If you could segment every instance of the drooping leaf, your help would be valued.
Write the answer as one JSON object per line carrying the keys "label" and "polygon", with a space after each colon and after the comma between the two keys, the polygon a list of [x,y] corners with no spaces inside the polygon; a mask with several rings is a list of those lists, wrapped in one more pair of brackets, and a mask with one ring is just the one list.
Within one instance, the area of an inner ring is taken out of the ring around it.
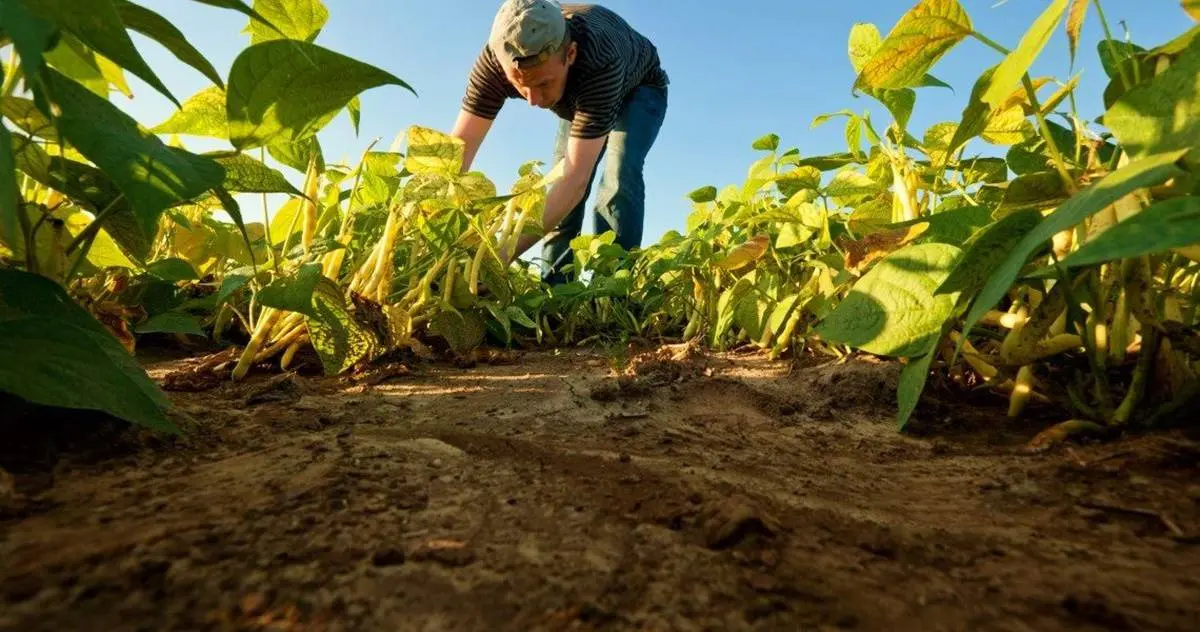
{"label": "drooping leaf", "polygon": [[1200,38],[1197,38],[1166,70],[1149,81],[1137,85],[1122,96],[1104,115],[1103,121],[1133,159],[1179,149],[1192,148],[1187,160],[1190,165],[1200,166]]}
{"label": "drooping leaf", "polygon": [[955,133],[947,148],[948,155],[954,154],[967,142],[983,133],[986,127],[992,109],[981,98],[991,83],[998,66],[994,66],[983,72],[974,85],[968,101],[968,105],[963,109],[961,120],[956,128]]}
{"label": "drooping leaf", "polygon": [[81,86],[51,69],[47,69],[42,75],[55,103],[61,110],[58,120],[60,132],[76,149],[109,176],[131,204],[139,225],[147,235],[154,235],[160,213],[169,206],[195,198],[207,190],[219,185],[222,179],[222,168],[212,160],[166,145],[156,137],[141,130],[135,121],[108,101],[89,92]]}
{"label": "drooping leaf", "polygon": [[229,126],[226,114],[226,97],[223,89],[216,86],[209,86],[185,100],[181,108],[172,113],[170,117],[150,130],[156,134],[182,134],[225,139],[229,138]]}
{"label": "drooping leaf", "polygon": [[312,43],[288,40],[271,40],[248,47],[235,58],[229,77],[226,109],[230,127],[230,140],[236,148],[242,149],[302,140],[315,134],[344,109],[353,97],[371,88],[390,84],[400,86],[416,94],[408,84],[388,72]]}
{"label": "drooping leaf", "polygon": [[255,10],[276,29],[253,19],[247,26],[253,44],[276,39],[284,38],[309,42],[314,40],[329,19],[329,12],[321,0],[255,0],[253,5]]}
{"label": "drooping leaf", "polygon": [[973,31],[971,20],[957,0],[922,0],[900,19],[863,67],[855,83],[856,88],[900,89],[920,86],[931,68],[942,56]]}
{"label": "drooping leaf", "polygon": [[[114,75],[110,70],[107,75],[101,68],[99,56],[70,33],[61,33],[58,45],[46,52],[45,59],[47,65],[56,69],[99,96],[108,98],[114,81],[124,82],[123,70]],[[35,97],[40,97],[35,91]]]}
{"label": "drooping leaf", "polygon": [[165,415],[172,405],[138,363],[106,329],[72,299],[60,285],[43,276],[22,271],[0,269],[0,389],[33,403],[67,408],[102,411],[115,417],[159,431],[178,432]]}
{"label": "drooping leaf", "polygon": [[360,97],[356,95],[349,103],[347,107],[348,114],[356,135],[358,134],[361,120],[361,101]]}
{"label": "drooping leaf", "polygon": [[1049,5],[1034,22],[1022,37],[1018,45],[998,66],[987,89],[982,96],[982,101],[997,110],[1001,110],[1004,101],[1019,84],[1037,57],[1045,47],[1066,11],[1068,0],[1052,0]]}
{"label": "drooping leaf", "polygon": [[185,35],[168,20],[157,13],[127,0],[114,0],[121,19],[125,26],[156,41],[169,51],[182,62],[194,68],[217,85],[223,87],[223,81],[220,75],[208,60],[186,39]]}
{"label": "drooping leaf", "polygon": [[1193,245],[1200,244],[1200,198],[1189,196],[1161,201],[1110,227],[1059,262],[1066,268],[1083,267],[1120,259],[1138,257]]}
{"label": "drooping leaf", "polygon": [[931,338],[940,336],[943,324],[953,311],[956,295],[935,295],[934,291],[950,272],[961,251],[953,245],[932,243],[906,246],[884,258],[856,283],[845,299],[817,326],[816,331],[826,341],[843,344],[882,356],[909,357],[923,352],[928,348]]}
{"label": "drooping leaf", "polygon": [[240,210],[240,206],[234,197],[223,187],[217,186],[212,191],[213,193],[221,203],[223,208],[233,221],[234,225],[239,229],[248,255],[252,265],[257,265],[254,254],[254,249],[250,235]]}
{"label": "drooping leaf", "polygon": [[973,294],[981,288],[996,267],[1005,260],[1013,248],[1031,231],[1039,224],[1042,218],[1041,213],[1035,210],[1026,210],[1013,213],[987,226],[965,243],[962,256],[951,272],[935,291],[935,295],[956,292]]}
{"label": "drooping leaf", "polygon": [[1068,13],[1066,24],[1066,31],[1068,38],[1069,51],[1071,63],[1073,67],[1077,51],[1090,0],[1072,0]]}
{"label": "drooping leaf", "polygon": [[340,374],[359,362],[373,356],[378,349],[379,341],[372,333],[357,321],[347,307],[345,297],[339,287],[325,277],[321,277],[325,282],[315,285],[311,297],[311,310],[306,319],[306,325],[314,348],[317,352],[327,375]]}
{"label": "drooping leaf", "polygon": [[225,177],[222,187],[228,191],[242,193],[287,193],[295,195],[301,195],[300,191],[284,177],[281,172],[246,154],[235,152],[212,152],[205,155],[211,158],[225,170]]}
{"label": "drooping leaf", "polygon": [[1184,150],[1150,156],[1134,161],[1112,173],[1073,196],[1040,222],[1033,230],[1027,233],[995,270],[975,300],[962,328],[969,332],[985,313],[993,308],[1010,288],[1031,255],[1061,231],[1073,227],[1136,189],[1158,185],[1170,178],[1185,173],[1175,164],[1185,155]]}
{"label": "drooping leaf", "polygon": [[906,129],[910,120],[915,105],[916,95],[915,91],[906,88],[898,90],[876,90],[871,94],[882,102],[892,115],[900,129]]}
{"label": "drooping leaf", "polygon": [[429,328],[430,332],[445,339],[453,351],[460,354],[464,353],[476,347],[483,342],[485,333],[483,321],[476,313],[468,311],[459,312],[447,310],[440,312],[430,321]]}
{"label": "drooping leaf", "polygon": [[898,426],[901,430],[906,427],[919,402],[929,376],[937,342],[937,338],[931,338],[932,342],[924,353],[916,357],[910,358],[901,371],[897,388],[897,398],[898,402],[897,419]]}
{"label": "drooping leaf", "polygon": [[770,242],[768,235],[762,234],[753,237],[729,251],[724,257],[716,262],[716,267],[727,270],[735,270],[743,267],[761,258],[766,252]]}
{"label": "drooping leaf", "polygon": [[89,0],[87,10],[80,10],[76,0],[16,0],[25,3],[33,11],[71,33],[90,48],[131,72],[179,106],[179,103],[145,61],[132,42],[113,0]]}

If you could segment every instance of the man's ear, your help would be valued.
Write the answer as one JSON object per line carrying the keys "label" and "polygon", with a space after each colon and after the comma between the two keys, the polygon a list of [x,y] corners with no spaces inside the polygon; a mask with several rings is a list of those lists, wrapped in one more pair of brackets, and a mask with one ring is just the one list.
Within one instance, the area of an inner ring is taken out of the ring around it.
{"label": "man's ear", "polygon": [[567,53],[566,63],[569,67],[575,61],[577,54],[577,42],[573,41],[569,43]]}

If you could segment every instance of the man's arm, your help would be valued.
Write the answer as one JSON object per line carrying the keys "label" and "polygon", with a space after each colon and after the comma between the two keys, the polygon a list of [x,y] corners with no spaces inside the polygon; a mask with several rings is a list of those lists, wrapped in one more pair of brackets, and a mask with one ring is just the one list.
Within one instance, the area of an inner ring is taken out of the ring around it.
{"label": "man's arm", "polygon": [[462,169],[463,174],[470,171],[474,159],[483,141],[493,124],[492,120],[484,118],[461,109],[450,135],[464,141],[464,157]]}
{"label": "man's arm", "polygon": [[[543,216],[543,230],[548,233],[556,229],[566,216],[582,199],[592,172],[598,160],[599,155],[607,140],[606,136],[586,139],[572,137],[568,139],[563,176],[548,190]],[[515,251],[510,255],[508,263],[513,261],[536,243],[540,238],[522,235],[519,239]]]}

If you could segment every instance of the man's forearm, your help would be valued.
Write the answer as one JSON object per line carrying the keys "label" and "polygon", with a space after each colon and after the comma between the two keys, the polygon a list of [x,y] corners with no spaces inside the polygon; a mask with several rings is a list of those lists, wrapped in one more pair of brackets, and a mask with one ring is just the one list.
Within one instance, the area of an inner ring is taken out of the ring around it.
{"label": "man's forearm", "polygon": [[[553,185],[547,193],[543,215],[543,232],[548,233],[556,229],[571,210],[582,200],[586,187],[586,180],[582,180],[577,177],[560,180]],[[523,235],[519,237],[515,251],[511,255],[511,261],[516,259],[542,238],[529,235]]]}

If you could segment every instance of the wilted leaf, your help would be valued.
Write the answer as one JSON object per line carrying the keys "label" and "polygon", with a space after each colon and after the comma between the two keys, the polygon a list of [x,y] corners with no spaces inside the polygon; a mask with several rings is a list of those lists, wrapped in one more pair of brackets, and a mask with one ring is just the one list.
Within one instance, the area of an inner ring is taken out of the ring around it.
{"label": "wilted leaf", "polygon": [[1066,23],[1066,32],[1068,37],[1069,51],[1071,63],[1074,64],[1080,38],[1090,0],[1072,0],[1071,3]]}
{"label": "wilted leaf", "polygon": [[1158,185],[1171,178],[1185,173],[1176,164],[1184,155],[1185,151],[1177,151],[1136,160],[1112,173],[1072,197],[1047,216],[1014,247],[993,273],[975,301],[964,322],[963,331],[970,331],[983,315],[994,307],[1010,288],[1031,255],[1060,232],[1075,226],[1134,190]]}
{"label": "wilted leaf", "polygon": [[224,86],[221,76],[207,59],[189,43],[184,34],[169,21],[157,13],[127,0],[114,0],[121,19],[125,26],[156,41],[169,51],[182,62],[194,68],[219,86]]}
{"label": "wilted leaf", "polygon": [[242,149],[301,140],[315,134],[344,109],[353,97],[371,88],[391,84],[413,90],[404,81],[383,70],[314,44],[289,40],[272,40],[253,45],[242,51],[234,61],[228,83],[227,115],[230,125],[230,140],[235,147]]}
{"label": "wilted leaf", "polygon": [[770,236],[760,233],[734,248],[723,258],[716,263],[717,267],[727,270],[736,270],[757,260],[765,254],[770,243]]}
{"label": "wilted leaf", "polygon": [[156,430],[177,432],[165,415],[171,404],[138,363],[105,328],[81,307],[56,283],[45,277],[23,271],[0,269],[0,359],[0,389],[32,403],[76,409],[99,410],[118,418]]}
{"label": "wilted leaf", "polygon": [[1067,0],[1053,0],[1034,22],[1022,37],[1018,45],[999,65],[982,97],[982,101],[996,110],[1003,110],[1003,102],[1019,84],[1056,29],[1067,7]]}
{"label": "wilted leaf", "polygon": [[949,273],[960,253],[957,247],[945,244],[923,244],[904,247],[880,261],[856,283],[850,293],[816,329],[817,333],[829,342],[845,344],[877,355],[907,357],[921,353],[929,347],[930,338],[940,336],[943,323],[951,315],[956,299],[955,295],[935,295],[934,291]]}
{"label": "wilted leaf", "polygon": [[251,20],[247,27],[253,44],[276,39],[285,38],[310,42],[314,40],[328,20],[329,11],[320,0],[255,0],[254,7],[275,29],[257,20]]}
{"label": "wilted leaf", "polygon": [[1134,87],[1119,99],[1104,115],[1103,122],[1113,133],[1132,159],[1184,148],[1193,149],[1187,160],[1193,166],[1200,166],[1200,38],[1197,38],[1163,73]]}
{"label": "wilted leaf", "polygon": [[75,0],[20,0],[41,17],[48,19],[75,36],[90,48],[137,76],[175,103],[179,103],[148,65],[137,50],[127,32],[113,0],[89,0],[87,11],[80,10]]}
{"label": "wilted leaf", "polygon": [[1060,264],[1066,268],[1081,267],[1117,260],[1164,252],[1176,248],[1200,244],[1200,198],[1189,196],[1160,201],[1125,220],[1113,225],[1062,260]]}
{"label": "wilted leaf", "polygon": [[922,0],[902,17],[863,67],[855,83],[858,88],[900,89],[920,86],[927,73],[942,56],[974,30],[968,15],[957,0]]}

